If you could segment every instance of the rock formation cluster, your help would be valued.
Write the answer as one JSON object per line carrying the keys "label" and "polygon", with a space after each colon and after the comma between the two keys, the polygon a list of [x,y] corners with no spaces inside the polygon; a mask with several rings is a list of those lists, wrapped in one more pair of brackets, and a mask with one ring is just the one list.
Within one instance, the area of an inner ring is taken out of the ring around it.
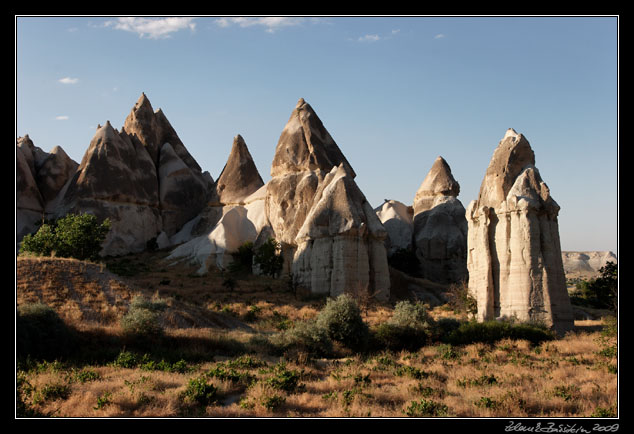
{"label": "rock formation cluster", "polygon": [[151,244],[170,249],[169,261],[186,260],[197,265],[201,274],[213,267],[226,268],[232,259],[231,254],[247,241],[258,245],[271,237],[280,243],[285,262],[283,273],[292,277],[294,284],[316,294],[335,296],[345,292],[368,295],[384,302],[390,298],[390,273],[387,257],[402,249],[412,252],[420,261],[420,277],[443,284],[466,281],[478,301],[478,319],[515,317],[521,320],[545,322],[560,332],[572,326],[572,313],[566,289],[557,219],[559,208],[539,174],[532,149],[525,138],[510,128],[493,154],[477,199],[465,209],[457,197],[461,189],[445,159],[438,157],[418,188],[411,206],[390,199],[374,210],[357,184],[353,168],[310,105],[300,98],[280,136],[270,170],[271,179],[264,184],[242,135],[235,135],[226,165],[216,181],[196,163],[161,110],[154,111],[147,96],[142,94],[118,132],[109,122],[99,126],[80,164],[73,161],[57,146],[49,154],[34,146],[28,136],[18,138],[16,150],[16,241],[36,230],[41,219],[60,217],[68,213],[86,212],[111,220],[112,228],[103,246],[102,255],[120,255],[145,250]]}
{"label": "rock formation cluster", "polygon": [[61,147],[57,146],[47,153],[33,144],[30,136],[26,135],[17,139],[16,150],[16,240],[18,244],[24,236],[37,230],[39,224],[43,219],[50,218],[56,207],[59,193],[77,170],[78,164],[69,157]]}
{"label": "rock formation cluster", "polygon": [[455,180],[445,159],[439,156],[435,161],[415,194],[413,205],[409,206],[394,200],[387,200],[379,207],[374,210],[387,231],[386,247],[390,256],[402,248],[415,254],[420,264],[418,274],[428,280],[444,283],[457,283],[467,279],[466,259],[467,237],[467,224],[464,207],[457,197],[460,191],[459,183]]}
{"label": "rock formation cluster", "polygon": [[609,262],[618,263],[617,257],[612,251],[564,251],[562,254],[564,270],[567,277],[592,277],[600,274],[600,269],[605,266]]}
{"label": "rock formation cluster", "polygon": [[185,223],[194,218],[206,205],[214,182],[208,172],[203,172],[183,144],[161,110],[154,111],[147,96],[143,93],[126,119],[121,131],[117,131],[109,122],[98,128],[77,170],[60,198],[56,211],[57,217],[72,212],[90,212],[101,219],[110,218],[112,227],[103,247],[102,255],[118,255],[145,250],[151,240],[164,240],[175,234]]}
{"label": "rock formation cluster", "polygon": [[565,332],[574,326],[572,311],[567,291],[561,253],[557,219],[559,208],[535,166],[534,152],[524,136],[509,129],[495,150],[482,182],[478,198],[470,203],[466,212],[468,224],[468,255],[469,289],[477,299],[478,319],[484,320],[502,317],[515,318],[521,321],[533,321],[547,324],[559,332]]}

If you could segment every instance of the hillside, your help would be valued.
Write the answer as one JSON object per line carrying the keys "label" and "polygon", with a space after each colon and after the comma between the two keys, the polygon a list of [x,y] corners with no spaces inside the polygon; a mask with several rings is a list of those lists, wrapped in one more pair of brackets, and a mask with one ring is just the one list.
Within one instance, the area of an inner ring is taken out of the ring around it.
{"label": "hillside", "polygon": [[[18,257],[16,267],[16,295],[18,304],[41,302],[54,308],[63,319],[71,324],[117,325],[120,319],[128,310],[130,303],[135,296],[166,299],[168,307],[163,318],[163,326],[170,328],[187,328],[200,327],[248,329],[250,327],[230,316],[207,308],[226,298],[226,290],[222,285],[221,276],[212,275],[205,277],[195,276],[186,264],[169,267],[161,261],[166,254],[158,253],[146,253],[107,260],[101,264],[62,258],[40,258]],[[212,292],[218,297],[211,297]],[[232,298],[239,300],[240,296]]]}
{"label": "hillside", "polygon": [[609,261],[616,263],[618,262],[615,254],[610,251],[563,251],[562,254],[564,269],[567,278],[591,278],[596,277],[600,274],[599,270]]}
{"label": "hillside", "polygon": [[[212,272],[202,276],[195,273],[197,267],[182,263],[171,265],[165,261],[168,253],[160,251],[107,259],[102,264],[57,258],[17,258],[17,304],[40,301],[53,307],[66,322],[79,332],[81,341],[78,354],[69,360],[21,361],[18,367],[18,402],[27,416],[90,417],[461,417],[577,417],[616,415],[616,339],[600,337],[601,321],[576,321],[576,331],[562,338],[533,344],[527,340],[505,338],[496,343],[446,344],[441,339],[451,330],[451,322],[462,318],[445,305],[436,306],[428,312],[438,322],[440,340],[429,340],[418,350],[355,352],[337,343],[334,353],[324,358],[303,350],[279,351],[276,336],[317,315],[324,309],[324,301],[293,292],[284,278],[279,279]],[[163,316],[164,336],[157,341],[138,342],[124,338],[119,322],[136,295],[162,299],[168,306]],[[363,320],[373,329],[389,320],[395,311],[393,305],[360,300]],[[421,282],[403,280],[402,284],[420,287]]]}

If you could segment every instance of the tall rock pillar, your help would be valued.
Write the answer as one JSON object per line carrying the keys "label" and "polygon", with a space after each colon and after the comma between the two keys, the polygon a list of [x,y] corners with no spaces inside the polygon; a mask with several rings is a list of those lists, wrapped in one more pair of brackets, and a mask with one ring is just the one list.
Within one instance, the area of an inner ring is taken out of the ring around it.
{"label": "tall rock pillar", "polygon": [[573,328],[574,322],[571,305],[566,286],[561,252],[557,218],[560,207],[551,196],[536,167],[534,153],[525,137],[509,129],[495,151],[486,172],[477,200],[471,202],[467,209],[468,233],[467,246],[468,250],[467,263],[469,278],[469,290],[476,297],[479,321],[504,317],[544,323],[559,333],[563,333]]}

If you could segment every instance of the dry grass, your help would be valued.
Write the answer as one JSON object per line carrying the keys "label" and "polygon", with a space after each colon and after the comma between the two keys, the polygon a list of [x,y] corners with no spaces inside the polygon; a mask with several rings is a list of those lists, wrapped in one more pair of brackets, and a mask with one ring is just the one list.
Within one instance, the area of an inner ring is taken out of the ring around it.
{"label": "dry grass", "polygon": [[[298,300],[281,280],[249,278],[239,279],[233,292],[222,285],[226,275],[211,273],[202,277],[193,275],[192,268],[182,264],[172,268],[161,262],[163,252],[131,258],[138,270],[124,279],[109,272],[105,265],[69,260],[19,257],[17,265],[17,303],[41,301],[53,306],[68,323],[84,333],[100,333],[109,338],[122,336],[118,322],[136,293],[166,299],[174,318],[165,325],[165,336],[175,347],[170,351],[205,355],[204,360],[188,361],[186,373],[119,367],[111,363],[49,364],[32,365],[20,373],[28,384],[22,388],[22,397],[29,407],[43,415],[69,417],[405,417],[409,415],[427,417],[579,417],[616,413],[617,395],[616,355],[600,351],[615,343],[615,338],[602,338],[600,321],[577,321],[577,331],[560,339],[533,346],[527,341],[502,340],[494,345],[474,344],[452,349],[438,345],[425,346],[416,352],[386,353],[364,356],[353,354],[341,359],[313,359],[299,353],[290,358],[275,356],[253,343],[253,338],[269,336],[294,322],[315,317],[323,305],[323,300]],[[216,389],[215,402],[205,406],[187,399],[185,395],[191,378],[203,378]],[[236,364],[233,372],[245,376],[239,381],[209,375],[212,370],[232,363],[245,351],[256,351],[250,356],[261,363],[251,366]],[[369,303],[363,317],[372,326],[390,318],[391,307]],[[280,374],[280,361],[286,373],[299,373],[299,383],[288,389],[279,388],[271,379]],[[435,318],[452,316],[440,306],[431,312]]]}

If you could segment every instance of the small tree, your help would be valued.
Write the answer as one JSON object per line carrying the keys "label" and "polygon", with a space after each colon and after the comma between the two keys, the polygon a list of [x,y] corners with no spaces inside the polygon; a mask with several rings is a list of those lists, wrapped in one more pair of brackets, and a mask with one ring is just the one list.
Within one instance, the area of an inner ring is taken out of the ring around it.
{"label": "small tree", "polygon": [[281,246],[274,238],[270,238],[255,250],[254,257],[254,261],[259,267],[262,273],[269,276],[274,277],[278,275],[282,269],[283,265],[283,258],[280,252]]}
{"label": "small tree", "polygon": [[235,253],[232,253],[233,262],[228,267],[229,271],[233,273],[246,273],[250,274],[252,271],[253,260],[255,252],[254,251],[254,246],[253,242],[247,241],[241,245]]}
{"label": "small tree", "polygon": [[93,260],[97,258],[101,249],[101,245],[105,239],[111,227],[110,220],[106,218],[102,223],[98,222],[97,217],[91,214],[84,213],[82,214],[69,214],[52,223],[44,223],[35,234],[26,235],[23,239],[20,249],[21,253],[27,252],[47,256],[55,255],[61,257],[70,257],[82,260]]}

